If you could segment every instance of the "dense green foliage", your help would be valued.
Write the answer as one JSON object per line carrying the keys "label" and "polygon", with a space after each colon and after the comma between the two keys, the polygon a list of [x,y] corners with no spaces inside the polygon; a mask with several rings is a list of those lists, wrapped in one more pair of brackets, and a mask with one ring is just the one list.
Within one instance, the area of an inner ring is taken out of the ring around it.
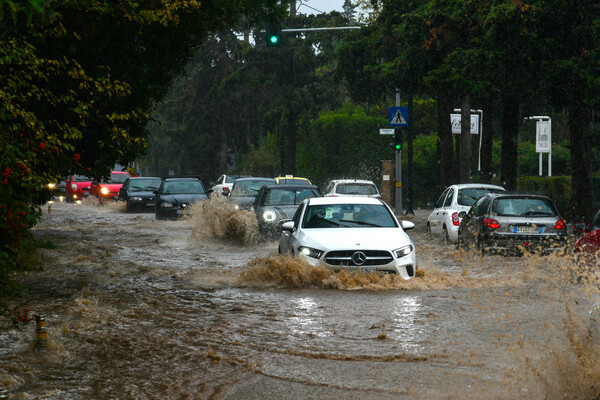
{"label": "dense green foliage", "polygon": [[11,273],[22,266],[18,260],[21,240],[36,222],[40,214],[39,206],[47,200],[48,194],[43,187],[68,173],[84,174],[98,178],[107,175],[116,163],[126,165],[140,157],[146,148],[148,115],[153,105],[164,97],[174,77],[180,73],[195,49],[213,31],[234,26],[243,14],[250,24],[267,11],[280,12],[281,8],[275,0],[233,0],[225,2],[204,2],[185,0],[136,2],[123,0],[106,3],[81,0],[44,2],[37,0],[0,0],[0,295],[13,292],[9,278]]}
{"label": "dense green foliage", "polygon": [[393,150],[389,142],[391,137],[378,135],[379,128],[385,125],[386,119],[373,116],[367,116],[363,110],[358,108],[345,108],[338,111],[323,113],[316,119],[312,121],[310,129],[301,137],[298,150],[298,170],[300,175],[309,177],[316,184],[322,187],[331,179],[342,179],[347,178],[368,179],[378,182],[381,176],[381,159],[393,159]]}

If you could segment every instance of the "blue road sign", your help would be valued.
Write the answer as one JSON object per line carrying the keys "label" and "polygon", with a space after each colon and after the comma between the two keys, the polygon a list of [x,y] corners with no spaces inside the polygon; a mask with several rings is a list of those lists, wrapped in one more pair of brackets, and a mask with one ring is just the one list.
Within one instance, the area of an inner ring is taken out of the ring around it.
{"label": "blue road sign", "polygon": [[404,127],[408,126],[408,107],[404,106],[402,107],[389,107],[389,127]]}

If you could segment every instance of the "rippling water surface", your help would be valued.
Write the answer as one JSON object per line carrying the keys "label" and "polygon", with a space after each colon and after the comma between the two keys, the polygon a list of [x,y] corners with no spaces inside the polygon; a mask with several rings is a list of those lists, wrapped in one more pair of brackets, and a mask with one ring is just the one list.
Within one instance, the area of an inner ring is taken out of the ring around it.
{"label": "rippling water surface", "polygon": [[59,248],[43,251],[42,269],[21,278],[26,288],[19,303],[46,316],[49,340],[46,349],[35,349],[35,324],[19,329],[0,319],[0,383],[10,391],[10,399],[319,399],[555,399],[560,398],[587,399],[600,397],[600,355],[587,336],[587,313],[599,299],[595,271],[579,271],[572,257],[503,257],[461,252],[425,237],[426,210],[411,218],[418,227],[409,233],[417,246],[418,275],[408,282],[392,275],[335,272],[311,267],[294,258],[277,256],[277,243],[261,241],[252,212],[237,212],[225,198],[196,205],[188,220],[155,222],[153,214],[127,214],[121,202],[98,207],[92,200],[80,205],[53,203],[34,232],[40,240],[52,240]]}

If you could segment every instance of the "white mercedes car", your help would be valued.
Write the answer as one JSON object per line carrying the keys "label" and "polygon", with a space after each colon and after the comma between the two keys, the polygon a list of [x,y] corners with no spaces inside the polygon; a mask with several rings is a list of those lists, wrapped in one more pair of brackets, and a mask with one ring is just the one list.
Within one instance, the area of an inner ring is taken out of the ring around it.
{"label": "white mercedes car", "polygon": [[282,221],[281,225],[282,231],[279,243],[279,253],[284,254],[293,254],[305,260],[313,266],[324,266],[333,270],[360,270],[364,272],[377,272],[398,273],[404,280],[415,276],[416,268],[415,246],[405,231],[414,228],[414,223],[407,221],[399,222],[390,209],[382,200],[365,197],[320,197],[304,200],[299,206],[292,220]]}
{"label": "white mercedes car", "polygon": [[479,198],[488,193],[501,193],[506,191],[502,186],[474,183],[472,184],[462,184],[452,185],[445,189],[435,205],[434,209],[428,217],[427,230],[428,237],[432,238],[436,236],[441,236],[445,244],[451,242],[458,243],[458,233],[461,220],[460,214],[463,210],[466,214],[471,207]]}

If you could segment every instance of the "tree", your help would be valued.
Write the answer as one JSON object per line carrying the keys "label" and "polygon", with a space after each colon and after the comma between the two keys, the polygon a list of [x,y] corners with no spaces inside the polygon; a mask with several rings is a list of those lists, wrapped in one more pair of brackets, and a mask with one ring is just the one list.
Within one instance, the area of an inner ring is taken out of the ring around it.
{"label": "tree", "polygon": [[136,3],[126,0],[98,3],[81,0],[45,2],[35,0],[23,1],[0,0],[0,10],[10,10],[7,14],[0,13],[0,174],[0,295],[9,290],[7,282],[10,271],[18,267],[16,261],[20,242],[39,217],[41,204],[45,201],[43,187],[68,172],[86,174],[97,178],[107,175],[116,162],[125,165],[142,155],[146,146],[148,113],[154,104],[164,96],[172,80],[183,68],[196,46],[206,38],[209,32],[233,25],[243,13],[255,18],[266,10],[282,9],[275,0],[234,0],[226,2],[203,2],[184,0]]}
{"label": "tree", "polygon": [[586,0],[582,1],[548,1],[538,8],[540,27],[539,41],[543,43],[544,57],[542,69],[545,80],[543,86],[555,109],[567,109],[571,151],[573,214],[576,221],[590,221],[593,216],[592,172],[593,146],[599,142],[598,133],[593,131],[594,112],[598,110],[600,94],[600,66],[598,62],[600,55],[600,5],[597,1]]}

